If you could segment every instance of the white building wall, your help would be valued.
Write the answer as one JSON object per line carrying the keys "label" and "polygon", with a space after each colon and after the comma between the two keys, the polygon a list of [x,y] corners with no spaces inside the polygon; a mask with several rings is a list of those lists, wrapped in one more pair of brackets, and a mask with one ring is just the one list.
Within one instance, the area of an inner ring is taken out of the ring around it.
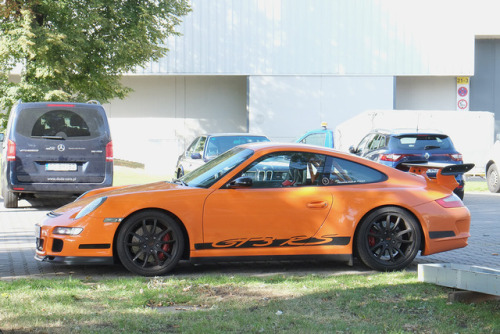
{"label": "white building wall", "polygon": [[150,172],[160,174],[173,173],[177,158],[196,136],[206,133],[221,132],[248,132],[246,101],[246,77],[205,77],[163,76],[131,76],[123,79],[124,84],[135,90],[124,100],[115,100],[104,106],[108,114],[112,133],[115,158],[144,163]]}
{"label": "white building wall", "polygon": [[342,122],[374,106],[383,109],[393,109],[393,89],[394,83],[392,77],[357,77],[323,76],[251,76],[249,80],[249,112],[250,132],[266,134],[273,140],[285,142],[293,141],[306,131],[320,127],[321,122],[326,121],[330,128],[334,128]]}
{"label": "white building wall", "polygon": [[395,109],[402,110],[456,110],[456,90],[457,88],[456,77],[433,77],[435,76],[419,77],[411,76],[409,77],[398,77],[396,80],[395,105]]}
{"label": "white building wall", "polygon": [[470,6],[483,7],[480,2],[442,0],[438,1],[370,0],[210,0],[192,0],[192,12],[184,18],[179,30],[183,35],[169,38],[166,43],[171,52],[163,59],[138,71],[145,73],[184,74],[315,75],[473,75],[474,35]]}

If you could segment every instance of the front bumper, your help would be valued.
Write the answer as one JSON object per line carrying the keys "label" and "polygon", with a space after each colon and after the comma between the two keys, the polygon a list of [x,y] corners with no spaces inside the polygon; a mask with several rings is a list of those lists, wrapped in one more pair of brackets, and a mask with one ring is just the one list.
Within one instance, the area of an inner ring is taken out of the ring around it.
{"label": "front bumper", "polygon": [[64,257],[54,256],[46,256],[35,254],[35,260],[43,262],[58,263],[70,265],[111,265],[115,263],[113,257],[91,257],[69,256]]}

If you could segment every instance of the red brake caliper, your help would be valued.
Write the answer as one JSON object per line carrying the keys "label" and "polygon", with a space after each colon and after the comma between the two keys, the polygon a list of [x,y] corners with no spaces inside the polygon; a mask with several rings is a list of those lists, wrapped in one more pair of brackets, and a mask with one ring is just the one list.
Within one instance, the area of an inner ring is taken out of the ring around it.
{"label": "red brake caliper", "polygon": [[[171,244],[164,244],[162,247],[162,249],[163,251],[168,253],[171,249]],[[169,233],[168,233],[163,237],[162,241],[170,241],[171,239],[171,237]],[[162,252],[163,253],[159,253],[158,256],[159,260],[163,261],[165,258],[166,257],[164,253]]]}
{"label": "red brake caliper", "polygon": [[[375,242],[375,237],[371,236],[368,236],[368,242],[370,247],[373,247],[374,246],[376,241]],[[373,233],[373,231],[374,230],[370,229],[370,233]]]}

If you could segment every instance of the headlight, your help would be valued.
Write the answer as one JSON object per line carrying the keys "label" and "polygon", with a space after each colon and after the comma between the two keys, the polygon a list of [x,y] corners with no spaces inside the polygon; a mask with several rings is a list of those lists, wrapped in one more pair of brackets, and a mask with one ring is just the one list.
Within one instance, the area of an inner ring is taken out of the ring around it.
{"label": "headlight", "polygon": [[86,206],[76,215],[75,219],[78,219],[83,217],[92,212],[105,202],[105,200],[108,198],[106,197],[101,197],[93,201]]}
{"label": "headlight", "polygon": [[66,235],[76,235],[80,234],[83,230],[83,228],[69,227],[55,227],[54,231],[53,229],[53,234]]}

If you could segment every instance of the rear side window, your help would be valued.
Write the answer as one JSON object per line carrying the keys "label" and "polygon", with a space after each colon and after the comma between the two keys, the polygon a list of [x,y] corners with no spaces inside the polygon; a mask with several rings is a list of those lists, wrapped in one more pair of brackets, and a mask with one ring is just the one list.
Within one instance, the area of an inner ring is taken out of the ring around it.
{"label": "rear side window", "polygon": [[403,150],[415,150],[438,149],[452,149],[453,147],[452,143],[448,136],[444,135],[431,135],[427,134],[425,135],[410,135],[396,136],[391,138],[391,144],[394,149]]}
{"label": "rear side window", "polygon": [[381,182],[387,180],[387,176],[379,171],[361,164],[352,161],[339,158],[330,157],[327,161],[326,165],[329,166],[329,170],[326,170],[325,178],[321,181],[323,185],[359,184],[372,183]]}
{"label": "rear side window", "polygon": [[36,109],[25,109],[21,110],[16,123],[16,127],[15,132],[23,136],[37,138],[54,138],[52,137],[83,139],[90,139],[98,137],[102,135],[106,132],[104,126],[105,122],[101,113],[95,109],[81,109],[67,110],[63,109],[49,110],[45,108],[40,108]]}

